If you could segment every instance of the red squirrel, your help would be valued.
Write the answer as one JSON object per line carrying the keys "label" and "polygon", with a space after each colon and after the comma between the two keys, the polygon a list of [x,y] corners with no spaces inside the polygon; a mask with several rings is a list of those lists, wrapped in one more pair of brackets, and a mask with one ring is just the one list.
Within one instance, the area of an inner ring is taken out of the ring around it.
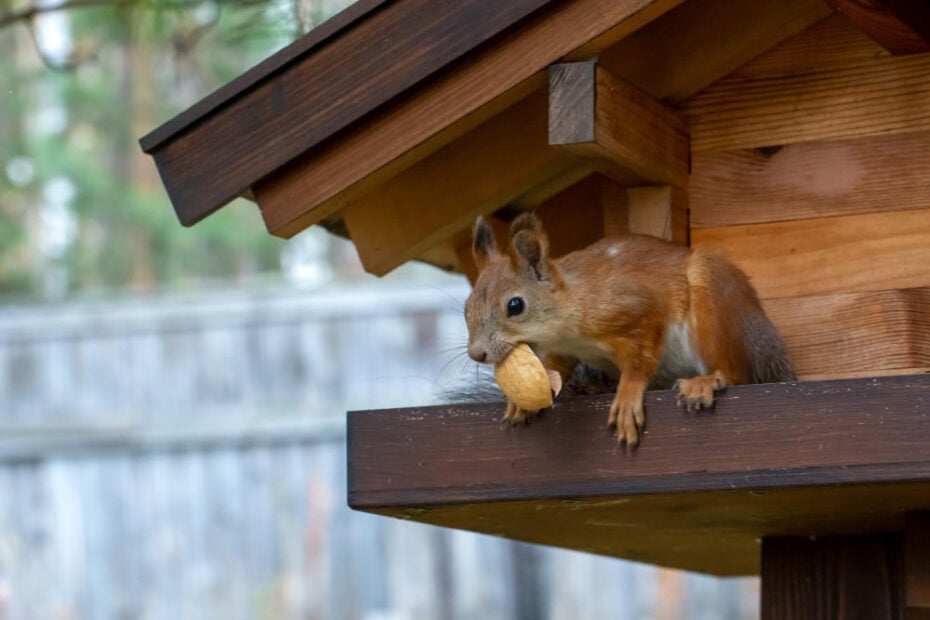
{"label": "red squirrel", "polygon": [[[607,423],[628,447],[634,447],[644,426],[643,395],[647,388],[677,388],[679,404],[689,411],[713,407],[715,393],[730,384],[781,382],[796,378],[781,339],[765,313],[747,276],[723,256],[636,234],[603,240],[554,260],[549,254],[548,238],[538,217],[526,212],[512,222],[507,252],[499,252],[492,230],[483,218],[478,217],[473,229],[473,255],[479,275],[464,308],[469,335],[468,354],[475,362],[499,363],[516,343],[527,342],[549,369],[558,371],[565,380],[579,362],[620,376]],[[514,424],[527,422],[527,413],[508,401],[504,420]]]}

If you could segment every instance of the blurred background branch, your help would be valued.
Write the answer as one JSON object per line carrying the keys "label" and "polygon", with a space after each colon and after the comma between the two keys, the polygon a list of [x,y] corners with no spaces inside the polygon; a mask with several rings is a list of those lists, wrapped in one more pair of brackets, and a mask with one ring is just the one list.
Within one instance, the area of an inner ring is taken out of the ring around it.
{"label": "blurred background branch", "polygon": [[[242,201],[189,231],[178,225],[151,160],[139,150],[137,139],[350,3],[346,0],[71,0],[59,2],[0,0],[0,91],[4,94],[0,121],[0,295],[58,300],[76,294],[127,289],[137,291],[285,278],[291,275],[303,280],[336,277],[341,266],[357,276],[351,248],[314,229],[289,243],[267,235],[255,205]],[[335,272],[322,265],[335,264]]]}

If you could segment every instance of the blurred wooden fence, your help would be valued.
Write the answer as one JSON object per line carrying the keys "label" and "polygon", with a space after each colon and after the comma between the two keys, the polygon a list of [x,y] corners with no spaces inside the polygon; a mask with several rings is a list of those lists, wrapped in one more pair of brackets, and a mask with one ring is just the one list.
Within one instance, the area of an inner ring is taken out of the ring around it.
{"label": "blurred wooden fence", "polygon": [[460,308],[466,289],[456,283],[448,289],[391,290],[380,287],[310,294],[263,291],[0,309],[0,619],[403,619],[740,619],[756,617],[756,583],[752,580],[719,580],[356,513],[345,508],[344,410],[421,404],[475,370],[463,358],[465,337]]}

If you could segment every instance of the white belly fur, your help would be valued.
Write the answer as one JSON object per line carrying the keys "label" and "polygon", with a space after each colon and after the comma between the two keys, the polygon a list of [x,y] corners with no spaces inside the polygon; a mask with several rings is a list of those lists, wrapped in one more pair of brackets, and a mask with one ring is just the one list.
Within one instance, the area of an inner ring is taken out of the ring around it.
{"label": "white belly fur", "polygon": [[686,323],[673,323],[668,326],[666,330],[663,352],[659,367],[653,382],[654,387],[669,388],[678,378],[690,378],[694,376],[708,374],[705,362],[692,344],[689,327]]}

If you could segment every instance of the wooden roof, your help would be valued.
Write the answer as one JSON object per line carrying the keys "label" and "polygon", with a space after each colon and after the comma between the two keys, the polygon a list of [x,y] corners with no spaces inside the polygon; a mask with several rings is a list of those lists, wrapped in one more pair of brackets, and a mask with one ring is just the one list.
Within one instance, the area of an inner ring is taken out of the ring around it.
{"label": "wooden roof", "polygon": [[[180,219],[186,226],[195,223],[240,194],[257,198],[270,232],[287,237],[313,223],[340,221],[343,208],[450,142],[472,132],[516,102],[544,94],[547,67],[557,61],[589,59],[600,53],[602,64],[664,102],[678,102],[780,40],[804,28],[830,11],[820,0],[758,0],[751,11],[723,0],[516,0],[509,2],[406,0],[362,0],[140,140],[144,150],[152,154]],[[494,196],[481,210],[499,209],[528,188],[521,186]],[[567,164],[558,164],[533,177],[531,185],[540,185],[566,173]],[[707,22],[707,28],[693,29],[695,19]],[[553,184],[550,194],[564,184]]]}
{"label": "wooden roof", "polygon": [[[904,52],[929,50],[930,11],[918,0],[898,0],[877,5],[861,0],[756,0],[751,3],[710,0],[520,0],[492,3],[477,0],[361,0],[141,139],[142,148],[153,155],[181,223],[190,226],[241,194],[257,200],[270,233],[287,237],[317,222],[352,236],[369,271],[381,275],[406,260],[419,257],[447,268],[467,269],[456,254],[462,232],[477,213],[489,213],[505,207],[536,205],[597,169],[627,184],[631,168],[606,165],[614,154],[558,145],[558,134],[546,136],[547,113],[552,118],[553,94],[546,86],[549,67],[558,62],[593,60],[618,83],[652,98],[653,112],[666,119],[678,104],[759,54],[839,8],[887,48]],[[444,210],[423,226],[400,234],[380,222],[419,217],[431,206]],[[444,203],[461,187],[468,188],[449,207]],[[641,182],[669,182],[640,174],[633,175]]]}

